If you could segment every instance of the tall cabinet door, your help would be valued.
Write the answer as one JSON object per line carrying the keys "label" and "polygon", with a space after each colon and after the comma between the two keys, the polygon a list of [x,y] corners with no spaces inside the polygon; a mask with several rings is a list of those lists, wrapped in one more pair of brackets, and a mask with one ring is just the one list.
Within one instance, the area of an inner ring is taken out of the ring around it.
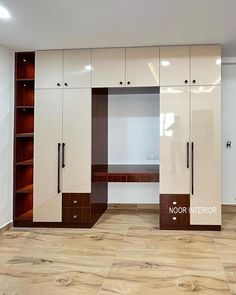
{"label": "tall cabinet door", "polygon": [[47,51],[36,51],[35,56],[35,88],[38,89],[57,88],[61,88],[62,86],[62,82],[63,60],[63,51],[61,50],[51,50]]}
{"label": "tall cabinet door", "polygon": [[61,167],[60,158],[61,146],[57,145],[62,143],[62,90],[58,89],[47,89],[43,90],[36,90],[35,111],[35,119],[34,158],[34,188],[33,211],[33,220],[36,222],[61,222],[62,218],[62,213],[61,178]]}
{"label": "tall cabinet door", "polygon": [[166,46],[160,48],[160,86],[177,86],[186,85],[190,84],[190,46]]}
{"label": "tall cabinet door", "polygon": [[192,163],[192,185],[191,208],[201,207],[203,211],[209,209],[212,211],[195,213],[191,212],[190,224],[215,225],[221,225],[221,159],[221,86],[197,86],[195,87],[191,87],[191,139],[193,152]]}
{"label": "tall cabinet door", "polygon": [[189,87],[161,87],[160,94],[160,172],[160,194],[190,194],[190,178],[188,152],[189,144],[189,135],[190,131],[189,118],[190,102]]}
{"label": "tall cabinet door", "polygon": [[63,87],[68,88],[70,88],[91,87],[91,68],[92,70],[91,61],[91,49],[80,49],[76,50],[64,50],[64,61],[63,70],[64,68],[63,75],[64,75],[63,80]]}
{"label": "tall cabinet door", "polygon": [[63,92],[63,147],[64,158],[63,179],[63,192],[68,193],[91,193],[91,89],[64,89]]}
{"label": "tall cabinet door", "polygon": [[125,48],[109,48],[105,49],[92,49],[92,87],[120,87],[125,86]]}
{"label": "tall cabinet door", "polygon": [[192,85],[221,85],[221,47],[218,45],[206,45],[202,46],[190,46],[191,54],[191,81]]}
{"label": "tall cabinet door", "polygon": [[131,87],[140,86],[138,87],[153,86],[159,86],[159,47],[138,47],[136,48],[126,48],[126,85]]}

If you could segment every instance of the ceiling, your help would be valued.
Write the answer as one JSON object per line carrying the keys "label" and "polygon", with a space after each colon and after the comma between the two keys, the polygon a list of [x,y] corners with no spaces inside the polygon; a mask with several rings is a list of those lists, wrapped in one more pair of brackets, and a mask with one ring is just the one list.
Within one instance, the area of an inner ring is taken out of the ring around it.
{"label": "ceiling", "polygon": [[75,48],[110,47],[153,45],[210,44],[223,44],[223,56],[236,56],[236,0],[230,0],[0,0],[0,4],[8,9],[12,17],[7,20],[0,20],[0,44],[19,50]]}

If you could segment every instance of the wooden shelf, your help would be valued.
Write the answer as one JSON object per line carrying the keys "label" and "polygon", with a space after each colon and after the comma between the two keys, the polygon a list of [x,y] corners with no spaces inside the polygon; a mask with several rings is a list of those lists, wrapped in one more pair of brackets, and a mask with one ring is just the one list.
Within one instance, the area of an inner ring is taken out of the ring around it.
{"label": "wooden shelf", "polygon": [[27,138],[35,136],[34,135],[34,133],[18,133],[17,135],[16,133],[16,138]]}
{"label": "wooden shelf", "polygon": [[33,184],[29,184],[31,185],[28,185],[17,190],[16,189],[16,193],[33,193]]}
{"label": "wooden shelf", "polygon": [[33,209],[29,210],[19,216],[14,219],[16,220],[33,220],[33,210],[31,210]]}
{"label": "wooden shelf", "polygon": [[16,106],[16,109],[34,109],[34,106]]}
{"label": "wooden shelf", "polygon": [[93,168],[93,176],[92,178],[93,182],[159,182],[159,165],[94,165]]}
{"label": "wooden shelf", "polygon": [[20,79],[16,79],[16,81],[27,81],[25,82],[30,81],[34,81],[34,79],[32,78],[18,78]]}
{"label": "wooden shelf", "polygon": [[16,163],[16,165],[21,166],[33,165],[33,159],[31,159],[22,161]]}

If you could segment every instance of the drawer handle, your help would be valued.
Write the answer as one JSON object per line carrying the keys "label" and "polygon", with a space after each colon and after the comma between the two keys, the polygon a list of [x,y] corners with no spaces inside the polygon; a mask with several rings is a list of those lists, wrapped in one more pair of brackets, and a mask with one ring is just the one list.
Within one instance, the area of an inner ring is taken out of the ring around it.
{"label": "drawer handle", "polygon": [[79,217],[76,215],[74,215],[73,218],[76,219]]}
{"label": "drawer handle", "polygon": [[173,201],[173,205],[176,205],[178,203],[175,201]]}
{"label": "drawer handle", "polygon": [[77,200],[73,200],[73,203],[76,204],[79,202]]}
{"label": "drawer handle", "polygon": [[177,220],[177,217],[172,217],[173,220]]}

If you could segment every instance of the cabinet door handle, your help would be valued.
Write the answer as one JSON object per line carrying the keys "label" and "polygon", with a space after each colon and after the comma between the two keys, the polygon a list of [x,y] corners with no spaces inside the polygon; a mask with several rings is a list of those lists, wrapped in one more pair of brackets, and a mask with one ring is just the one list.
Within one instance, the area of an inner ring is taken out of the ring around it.
{"label": "cabinet door handle", "polygon": [[192,155],[191,160],[192,158],[192,164],[191,162],[192,166],[191,164],[192,168],[192,172],[191,170],[192,178],[192,196],[194,193],[194,144],[192,141],[192,149],[191,147],[192,151]]}
{"label": "cabinet door handle", "polygon": [[196,80],[191,81],[195,84],[196,82]]}
{"label": "cabinet door handle", "polygon": [[64,83],[65,86],[68,86],[68,83]]}
{"label": "cabinet door handle", "polygon": [[187,142],[187,168],[189,168],[189,142]]}
{"label": "cabinet door handle", "polygon": [[184,81],[186,85],[188,82],[188,80],[187,80]]}
{"label": "cabinet door handle", "polygon": [[61,159],[60,153],[61,149],[61,145],[62,144],[58,143],[58,178],[57,189],[58,195],[61,191],[60,186],[60,157]]}
{"label": "cabinet door handle", "polygon": [[126,83],[129,85],[132,83],[129,81]]}
{"label": "cabinet door handle", "polygon": [[61,86],[60,83],[57,83],[57,86],[60,87]]}
{"label": "cabinet door handle", "polygon": [[65,143],[63,143],[62,146],[62,168],[65,168]]}
{"label": "cabinet door handle", "polygon": [[123,83],[121,80],[119,84],[122,85]]}

